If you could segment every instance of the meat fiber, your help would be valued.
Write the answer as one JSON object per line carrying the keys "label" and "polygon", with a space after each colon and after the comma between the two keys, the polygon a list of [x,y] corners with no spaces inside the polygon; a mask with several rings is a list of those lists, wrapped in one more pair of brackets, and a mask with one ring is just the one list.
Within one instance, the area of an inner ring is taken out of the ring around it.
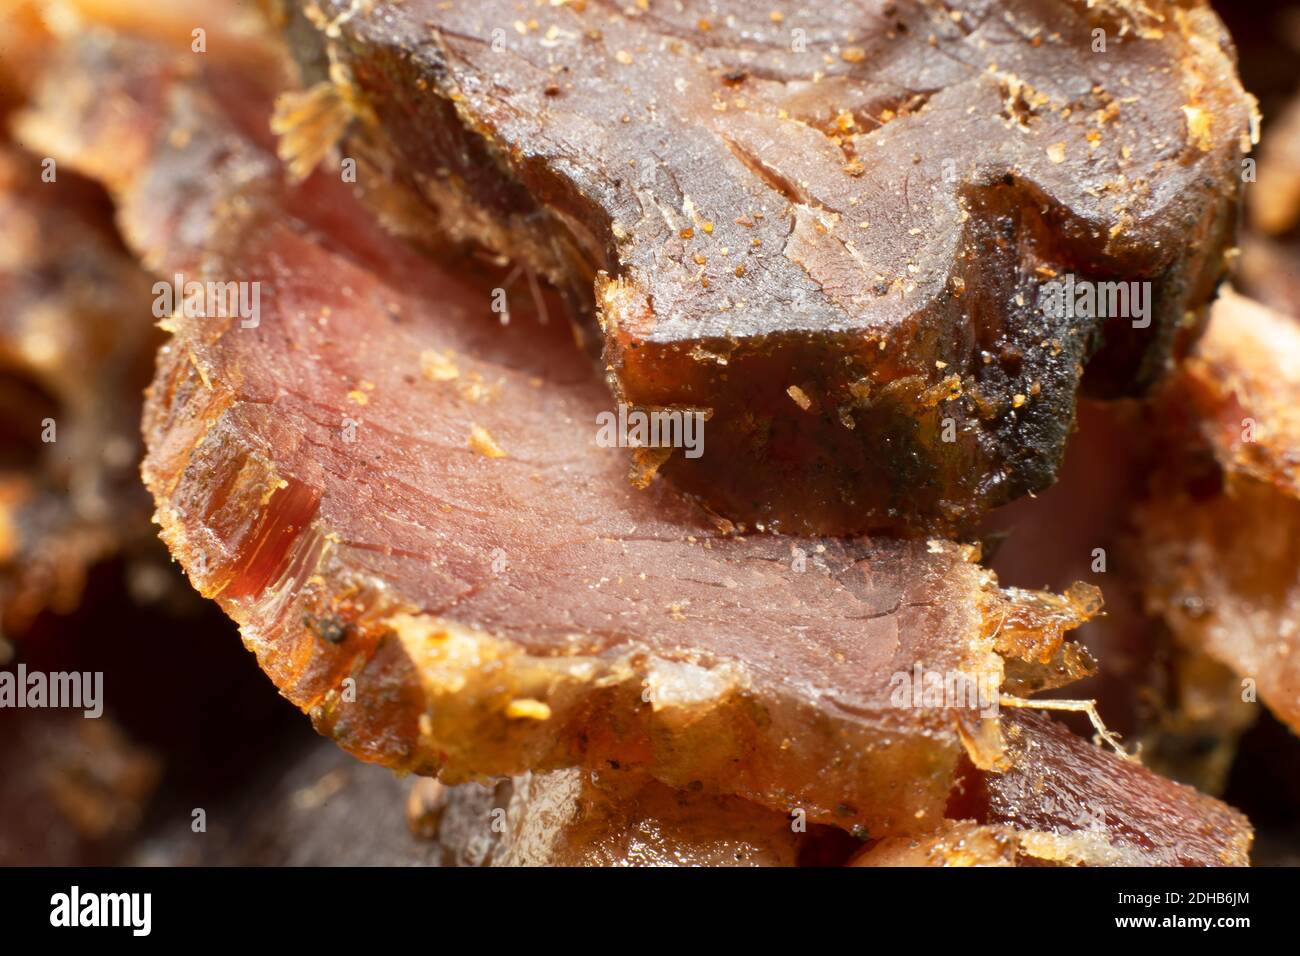
{"label": "meat fiber", "polygon": [[[1251,114],[1225,30],[1205,3],[1082,4],[1069,0],[934,2],[874,0],[848,4],[697,2],[630,6],[583,0],[537,7],[504,0],[484,2],[308,0],[290,32],[337,132],[351,115],[363,131],[347,149],[384,157],[381,169],[423,195],[450,234],[475,240],[554,280],[584,314],[596,310],[614,394],[630,406],[707,410],[707,441],[700,457],[672,456],[664,470],[730,520],[796,532],[837,533],[886,528],[950,529],[971,523],[983,510],[1052,483],[1070,431],[1081,374],[1097,395],[1137,394],[1158,379],[1209,303],[1231,244]],[[1146,282],[1149,311],[1114,307],[1106,319],[1044,308],[1048,281]]]}
{"label": "meat fiber", "polygon": [[[468,259],[438,264],[395,241],[368,218],[347,185],[324,175],[286,189],[278,162],[249,134],[256,112],[247,97],[229,97],[217,64],[183,71],[157,49],[91,33],[72,41],[24,129],[114,185],[123,230],[146,263],[197,281],[262,283],[257,316],[176,313],[146,408],[147,478],[164,537],[199,589],[222,603],[277,686],[327,734],[364,758],[450,780],[569,766],[642,768],[666,784],[744,797],[760,805],[871,834],[924,832],[938,824],[962,754],[989,768],[1002,753],[995,702],[1000,691],[1049,687],[1088,666],[1062,639],[1099,604],[1088,588],[1063,597],[999,589],[968,548],[938,541],[834,540],[745,535],[660,481],[641,492],[627,485],[618,451],[596,446],[596,416],[610,401],[562,330],[520,313],[503,329],[488,306],[499,275]],[[926,672],[965,686],[968,700],[900,700],[898,690]],[[115,161],[121,143],[133,144],[129,166]],[[245,89],[260,81],[246,70],[236,71]],[[1004,659],[1020,662],[1004,680]]]}
{"label": "meat fiber", "polygon": [[445,866],[792,866],[799,864],[801,848],[814,849],[817,841],[854,842],[839,831],[815,825],[803,826],[786,816],[737,799],[676,790],[640,775],[612,772],[596,775],[578,770],[523,775],[492,786],[466,784],[444,793],[436,831]]}

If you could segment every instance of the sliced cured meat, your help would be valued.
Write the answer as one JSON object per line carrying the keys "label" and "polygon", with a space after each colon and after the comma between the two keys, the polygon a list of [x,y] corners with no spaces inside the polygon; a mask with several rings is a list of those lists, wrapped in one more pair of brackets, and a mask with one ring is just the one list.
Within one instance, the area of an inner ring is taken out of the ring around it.
{"label": "sliced cured meat", "polygon": [[[175,314],[147,405],[145,478],[155,496],[163,536],[196,585],[241,624],[245,640],[282,692],[343,746],[370,760],[455,780],[569,766],[641,768],[667,784],[741,796],[766,807],[877,835],[923,831],[937,826],[962,753],[989,767],[1001,753],[995,710],[1007,656],[1057,670],[1064,633],[1097,608],[1092,593],[1062,598],[1000,590],[969,549],[937,541],[828,540],[743,534],[660,481],[643,492],[628,486],[618,451],[596,445],[597,416],[610,402],[562,329],[520,314],[504,329],[489,308],[496,275],[466,260],[438,265],[380,231],[344,184],[324,175],[288,190],[277,162],[229,121],[203,77],[168,69],[165,54],[93,34],[73,42],[54,71],[98,94],[75,105],[45,96],[24,129],[58,130],[57,143],[77,145],[65,159],[114,183],[124,230],[146,261],[201,282],[261,284],[258,315]],[[119,169],[98,144],[138,143],[148,161]],[[940,694],[900,700],[898,690],[937,674]],[[1053,679],[1028,674],[1013,686],[1051,686]]]}
{"label": "sliced cured meat", "polygon": [[580,769],[518,776],[492,787],[466,783],[445,793],[436,835],[448,866],[794,866],[800,862],[800,848],[831,837],[826,827],[797,827],[789,817],[737,799],[675,790],[643,776],[615,771],[597,775]]}
{"label": "sliced cured meat", "polygon": [[[594,300],[611,380],[621,403],[708,410],[707,441],[698,459],[674,454],[664,469],[731,520],[797,532],[959,528],[989,507],[1050,485],[1062,456],[1084,367],[1097,394],[1135,394],[1156,381],[1213,294],[1232,238],[1251,108],[1236,77],[1231,41],[1206,3],[1082,4],[1068,0],[943,3],[885,0],[836,5],[725,2],[634,5],[582,1],[533,8],[508,0],[485,2],[305,0],[304,11],[317,36],[291,31],[320,97],[361,118],[362,142],[441,213],[446,232],[476,240],[551,278],[580,302]],[[1042,305],[1047,281],[1146,282],[1147,308],[1110,306],[1108,320]]]}
{"label": "sliced cured meat", "polygon": [[1239,735],[1253,723],[1259,709],[1239,701],[1238,679],[1221,665],[1172,640],[1163,619],[1145,608],[1144,583],[1146,556],[1133,540],[1133,505],[1168,451],[1152,438],[1165,434],[1167,418],[1147,403],[1082,401],[1079,407],[1079,423],[1056,486],[1032,500],[1024,499],[989,516],[987,562],[1003,584],[1055,589],[1083,579],[1105,587],[1106,612],[1080,633],[1081,641],[1098,664],[1095,675],[1068,688],[1069,696],[1095,699],[1108,727],[1139,748],[1144,764],[1158,772],[1211,794],[1223,792]]}
{"label": "sliced cured meat", "polygon": [[[1253,835],[1249,822],[1232,808],[1084,741],[1045,717],[1019,712],[1008,718],[1008,766],[1000,771],[973,771],[961,781],[948,812],[970,814],[972,819],[946,820],[931,834],[873,840],[850,861],[854,866],[1246,866]],[[435,831],[442,848],[444,865],[764,865],[839,862],[849,845],[826,831],[738,800],[676,790],[627,772],[591,773],[573,770],[521,776],[492,786],[467,784],[438,793]]]}
{"label": "sliced cured meat", "polygon": [[1107,611],[1080,635],[1097,662],[1097,675],[1089,683],[1070,688],[1071,696],[1097,697],[1108,725],[1127,736],[1137,730],[1135,691],[1149,682],[1146,666],[1150,650],[1150,626],[1136,605],[1132,575],[1123,563],[1122,543],[1134,485],[1140,485],[1148,467],[1143,450],[1148,436],[1135,423],[1131,403],[1086,401],[1080,402],[1077,427],[1056,485],[1039,497],[1021,500],[990,515],[983,528],[987,562],[1004,584],[1038,588],[1064,588],[1081,579],[1104,587]]}

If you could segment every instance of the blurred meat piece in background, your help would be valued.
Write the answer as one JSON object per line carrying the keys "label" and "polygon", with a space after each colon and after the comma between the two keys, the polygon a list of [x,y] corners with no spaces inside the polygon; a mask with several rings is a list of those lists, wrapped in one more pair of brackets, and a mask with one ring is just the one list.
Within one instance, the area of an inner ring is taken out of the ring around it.
{"label": "blurred meat piece in background", "polygon": [[47,158],[43,161],[9,147],[0,147],[0,396],[0,587],[0,633],[18,638],[45,607],[64,614],[76,606],[88,567],[126,549],[153,548],[149,500],[138,484],[140,398],[162,335],[153,325],[151,281],[122,246],[113,227],[111,206],[100,188]]}
{"label": "blurred meat piece in background", "polygon": [[1165,398],[1165,440],[1183,436],[1182,455],[1171,454],[1136,517],[1144,559],[1141,567],[1148,609],[1164,618],[1181,644],[1216,659],[1242,678],[1241,692],[1252,691],[1291,727],[1300,729],[1300,324],[1229,291],[1216,304],[1209,329]]}
{"label": "blurred meat piece in background", "polygon": [[159,779],[160,769],[152,754],[130,742],[110,719],[85,719],[80,712],[31,710],[0,715],[0,866],[110,863],[139,825]]}

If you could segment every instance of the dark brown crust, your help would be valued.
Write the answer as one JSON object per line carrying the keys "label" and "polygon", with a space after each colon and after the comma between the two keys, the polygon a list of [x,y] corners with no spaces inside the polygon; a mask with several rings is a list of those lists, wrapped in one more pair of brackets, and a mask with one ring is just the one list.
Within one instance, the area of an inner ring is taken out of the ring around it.
{"label": "dark brown crust", "polygon": [[1300,731],[1300,646],[1295,630],[1300,602],[1300,324],[1229,291],[1216,303],[1209,328],[1194,354],[1165,393],[1158,408],[1158,427],[1168,446],[1163,465],[1136,513],[1147,611],[1164,619],[1182,646],[1218,661],[1239,677],[1231,692],[1245,702],[1261,700],[1292,729]]}
{"label": "dark brown crust", "polygon": [[[672,457],[665,472],[734,521],[812,533],[962,527],[985,509],[1052,483],[1071,427],[1081,368],[1098,395],[1130,394],[1148,389],[1192,335],[1222,273],[1235,226],[1241,156],[1250,114],[1223,27],[1203,3],[1157,3],[1092,10],[1072,1],[859,4],[825,16],[798,5],[733,3],[632,10],[592,1],[522,13],[512,4],[373,3],[354,9],[339,0],[309,0],[306,15],[321,31],[314,44],[295,34],[304,58],[319,65],[323,43],[350,98],[364,102],[365,138],[445,217],[444,228],[516,258],[587,303],[593,281],[614,393],[631,405],[700,407],[712,410],[703,458]],[[1046,276],[1066,273],[1099,280],[1150,280],[1156,301],[1150,329],[1136,330],[1126,321],[1046,320],[1036,300]],[[1091,53],[1094,27],[1111,37],[1106,53]],[[807,51],[789,49],[793,30],[803,30]]]}

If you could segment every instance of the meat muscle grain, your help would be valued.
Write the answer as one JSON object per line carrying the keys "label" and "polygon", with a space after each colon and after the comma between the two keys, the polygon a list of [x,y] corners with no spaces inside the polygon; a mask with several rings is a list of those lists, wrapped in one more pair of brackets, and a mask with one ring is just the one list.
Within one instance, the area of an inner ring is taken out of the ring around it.
{"label": "meat muscle grain", "polygon": [[[451,780],[568,766],[641,768],[671,786],[694,786],[878,835],[924,831],[938,825],[961,755],[993,767],[1002,750],[997,718],[966,706],[915,706],[895,699],[896,677],[920,669],[1004,687],[1004,658],[1041,670],[1007,677],[1007,688],[1040,687],[1087,666],[1063,646],[1063,635],[1098,606],[1087,588],[1063,598],[999,589],[968,548],[938,541],[832,540],[742,534],[660,481],[641,492],[627,485],[618,450],[597,447],[595,418],[610,400],[562,329],[519,314],[503,329],[488,306],[496,276],[467,260],[437,264],[383,233],[339,179],[321,175],[288,189],[279,164],[252,135],[256,110],[246,97],[229,97],[217,64],[182,70],[154,48],[87,32],[53,68],[61,86],[95,91],[82,99],[47,92],[25,125],[115,186],[122,228],[143,259],[163,272],[203,281],[262,283],[259,317],[175,314],[146,408],[146,476],[166,541],[200,590],[222,603],[277,686],[328,734],[361,757]],[[136,144],[131,164],[115,163],[117,143]],[[258,78],[236,70],[245,89]]]}
{"label": "meat muscle grain", "polygon": [[[1138,393],[1157,379],[1212,295],[1231,242],[1250,112],[1226,33],[1206,3],[1083,4],[1072,0],[933,2],[630,4],[307,0],[303,19],[318,31],[292,30],[304,65],[361,120],[361,140],[442,214],[445,231],[479,241],[549,277],[599,319],[605,363],[620,402],[709,410],[704,455],[669,459],[664,470],[731,520],[797,532],[837,533],[886,528],[950,529],[1053,480],[1070,430],[1082,372],[1099,395]],[[1065,277],[1150,282],[1150,311],[1098,318],[1044,314],[1043,284]]]}
{"label": "meat muscle grain", "polygon": [[934,833],[918,838],[890,838],[867,847],[852,863],[865,866],[1246,866],[1253,835],[1244,816],[1215,800],[1094,747],[1045,717],[1020,712],[1007,720],[1010,768],[1002,773],[973,772],[965,778],[948,810],[953,817]]}
{"label": "meat muscle grain", "polygon": [[64,169],[48,180],[49,165],[0,142],[0,659],[7,659],[5,637],[22,636],[44,610],[66,613],[78,606],[88,568],[107,557],[151,541],[149,500],[138,482],[140,394],[150,377],[153,353],[163,338],[152,325],[148,276],[121,246],[112,226],[110,205],[102,189]]}
{"label": "meat muscle grain", "polygon": [[[1007,719],[1009,765],[1000,772],[972,771],[962,778],[948,809],[950,818],[928,835],[875,839],[859,830],[865,844],[851,862],[858,866],[1245,866],[1253,835],[1246,818],[1221,803],[1095,747],[1044,717],[1021,713]],[[740,800],[674,790],[632,773],[560,771],[525,775],[489,787],[470,783],[448,790],[432,785],[438,796],[432,811],[445,865],[735,865],[760,866],[839,863],[852,851],[852,843],[821,827],[766,811]]]}

